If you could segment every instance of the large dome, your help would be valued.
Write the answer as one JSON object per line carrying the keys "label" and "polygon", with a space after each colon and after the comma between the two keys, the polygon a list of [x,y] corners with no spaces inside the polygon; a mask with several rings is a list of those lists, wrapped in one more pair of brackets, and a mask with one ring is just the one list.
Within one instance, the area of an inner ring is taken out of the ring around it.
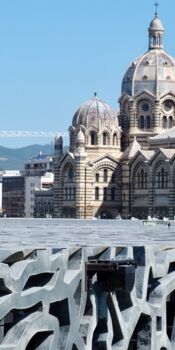
{"label": "large dome", "polygon": [[122,93],[126,92],[130,95],[133,96],[145,90],[153,94],[158,97],[171,91],[175,93],[175,59],[166,53],[163,49],[163,37],[164,29],[162,24],[160,20],[157,16],[152,20],[148,29],[149,33],[149,51],[145,54],[133,62],[126,72],[123,79],[122,86]]}
{"label": "large dome", "polygon": [[74,127],[78,127],[81,125],[85,127],[86,128],[94,127],[98,129],[105,126],[112,127],[117,127],[118,125],[118,121],[116,112],[106,103],[102,101],[97,98],[96,94],[95,94],[93,99],[90,100],[85,103],[79,107],[75,114],[73,118],[72,124]]}
{"label": "large dome", "polygon": [[175,92],[175,59],[170,56],[163,51],[163,50],[157,49],[148,51],[145,55],[133,62],[131,66],[128,69],[123,79],[122,86],[122,93],[126,91],[129,95],[133,96],[145,90],[146,90],[155,95],[160,96],[170,91]]}

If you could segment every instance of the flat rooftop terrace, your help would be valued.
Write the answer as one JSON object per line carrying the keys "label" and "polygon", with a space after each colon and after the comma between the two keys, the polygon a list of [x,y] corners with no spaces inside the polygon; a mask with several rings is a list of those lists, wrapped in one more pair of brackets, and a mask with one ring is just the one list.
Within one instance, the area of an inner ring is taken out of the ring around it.
{"label": "flat rooftop terrace", "polygon": [[175,221],[169,221],[171,226],[165,225],[157,225],[151,226],[143,225],[142,220],[88,220],[66,219],[23,219],[1,218],[0,221],[0,249],[10,249],[41,248],[47,248],[51,247],[62,248],[66,248],[74,246],[86,247],[113,246],[137,246],[157,244],[164,245],[168,245],[175,244]]}

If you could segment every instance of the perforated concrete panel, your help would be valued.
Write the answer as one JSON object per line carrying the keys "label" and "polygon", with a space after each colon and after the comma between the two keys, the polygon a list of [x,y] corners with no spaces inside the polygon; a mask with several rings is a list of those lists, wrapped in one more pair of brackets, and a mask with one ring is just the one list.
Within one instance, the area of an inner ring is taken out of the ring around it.
{"label": "perforated concrete panel", "polygon": [[[85,248],[28,250],[21,251],[1,250],[0,254],[0,349],[9,350],[73,350],[110,349],[131,350],[136,349],[141,350],[175,350],[175,251],[174,247],[146,246],[140,247]],[[97,261],[101,260],[114,263],[129,260],[136,262],[133,285],[125,288],[129,283],[130,274],[125,273],[122,280],[109,286],[111,290],[104,290],[96,272],[89,278],[86,262],[93,260]],[[124,283],[122,288],[119,282]]]}

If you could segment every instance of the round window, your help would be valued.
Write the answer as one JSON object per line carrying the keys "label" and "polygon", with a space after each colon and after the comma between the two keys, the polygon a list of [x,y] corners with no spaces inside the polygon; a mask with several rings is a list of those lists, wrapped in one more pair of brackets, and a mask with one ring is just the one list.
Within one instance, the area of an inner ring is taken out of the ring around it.
{"label": "round window", "polygon": [[164,102],[163,108],[165,112],[172,112],[174,108],[174,105],[172,101],[170,100],[168,100]]}
{"label": "round window", "polygon": [[145,101],[142,105],[142,109],[144,112],[148,112],[150,108],[148,103],[146,102]]}

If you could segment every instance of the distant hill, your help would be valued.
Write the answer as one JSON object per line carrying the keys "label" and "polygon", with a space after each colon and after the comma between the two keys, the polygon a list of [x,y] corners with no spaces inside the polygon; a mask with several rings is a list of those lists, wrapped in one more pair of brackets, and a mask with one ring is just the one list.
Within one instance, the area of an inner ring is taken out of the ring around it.
{"label": "distant hill", "polygon": [[0,169],[5,170],[23,170],[24,168],[24,163],[41,152],[46,155],[52,155],[54,152],[54,148],[53,144],[39,145],[35,144],[33,145],[28,146],[21,148],[13,149],[0,146]]}

